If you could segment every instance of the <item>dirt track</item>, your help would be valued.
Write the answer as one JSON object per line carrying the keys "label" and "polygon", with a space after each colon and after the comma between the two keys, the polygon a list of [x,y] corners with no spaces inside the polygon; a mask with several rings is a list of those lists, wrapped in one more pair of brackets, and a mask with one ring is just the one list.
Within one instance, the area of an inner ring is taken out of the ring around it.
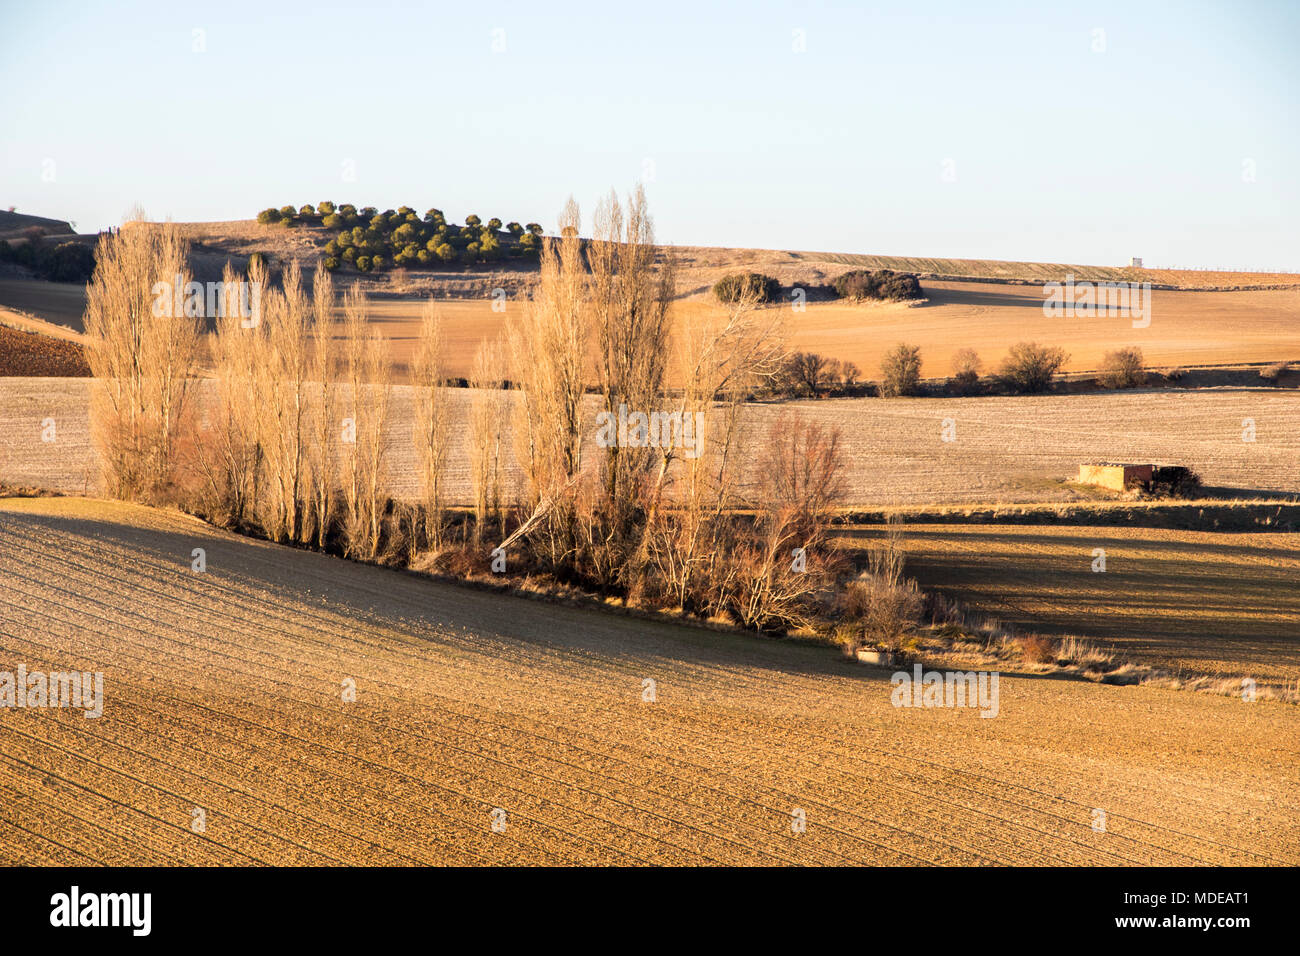
{"label": "dirt track", "polygon": [[[68,710],[0,710],[0,862],[115,863],[490,863],[1300,863],[1300,715],[1295,707],[1144,688],[1004,677],[996,720],[967,709],[894,709],[888,672],[845,664],[829,650],[671,626],[437,585],[418,578],[225,535],[185,516],[75,498],[0,501],[0,668],[103,670],[106,704],[97,721]],[[807,833],[791,833],[792,809],[806,811]],[[207,573],[189,568],[195,547],[206,548]],[[356,702],[341,701],[341,681],[356,680]],[[1106,811],[1107,833],[1091,829],[1094,807]],[[206,832],[190,830],[195,807],[206,810]],[[493,809],[507,812],[505,832],[492,832]],[[657,702],[641,701],[646,678],[656,681]]]}

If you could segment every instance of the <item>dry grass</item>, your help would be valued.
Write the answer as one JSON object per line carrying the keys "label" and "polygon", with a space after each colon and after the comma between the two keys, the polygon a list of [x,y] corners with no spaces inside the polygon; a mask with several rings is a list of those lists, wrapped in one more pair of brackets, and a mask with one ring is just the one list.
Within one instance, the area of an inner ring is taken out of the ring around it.
{"label": "dry grass", "polygon": [[[1154,689],[1003,676],[998,719],[981,721],[972,710],[893,708],[889,672],[842,662],[832,649],[766,641],[507,598],[223,534],[181,515],[75,498],[0,502],[0,666],[105,671],[104,717],[54,710],[7,711],[0,723],[0,841],[7,862],[73,864],[582,864],[1300,864],[1294,740],[1300,722],[1296,708]],[[191,548],[207,548],[207,574],[189,571]],[[1107,810],[1107,834],[1091,832],[1093,807]],[[791,810],[807,812],[807,833],[791,834]],[[206,810],[206,833],[189,830],[194,807]],[[507,811],[505,832],[490,829],[495,807]],[[356,701],[341,701],[343,678],[356,682]],[[642,701],[645,679],[655,680],[656,702]]]}

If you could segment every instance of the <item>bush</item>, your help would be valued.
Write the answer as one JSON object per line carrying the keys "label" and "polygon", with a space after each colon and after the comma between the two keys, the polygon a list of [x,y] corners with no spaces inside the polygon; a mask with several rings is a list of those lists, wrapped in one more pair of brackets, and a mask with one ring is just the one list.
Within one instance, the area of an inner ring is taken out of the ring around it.
{"label": "bush", "polygon": [[370,271],[372,268],[372,261],[371,257],[364,255],[356,257],[355,264],[358,271],[365,273]]}
{"label": "bush", "polygon": [[296,216],[297,212],[295,208],[289,204],[280,208],[279,210],[281,219],[290,220]]}
{"label": "bush", "polygon": [[847,583],[839,603],[847,625],[840,630],[841,645],[851,657],[865,644],[873,644],[895,653],[903,648],[904,640],[920,618],[923,608],[923,599],[915,581],[903,577],[904,555],[892,529],[886,540],[868,551],[868,568],[858,578]]}
{"label": "bush", "polygon": [[840,297],[858,300],[868,299],[881,300],[914,300],[924,297],[919,281],[914,275],[886,270],[856,270],[844,273],[833,282],[833,288]]}
{"label": "bush", "polygon": [[1194,496],[1202,486],[1202,481],[1199,475],[1191,469],[1183,466],[1156,466],[1153,470],[1152,478],[1146,485],[1145,491],[1156,497],[1177,497],[1182,498]]}
{"label": "bush", "polygon": [[330,201],[322,201],[316,206],[318,214],[325,216],[335,214],[336,211],[334,203]]}
{"label": "bush", "polygon": [[1000,375],[1009,388],[1017,392],[1026,393],[1042,392],[1048,388],[1056,374],[1068,359],[1068,354],[1058,347],[1045,346],[1030,342],[1021,342],[1013,346],[1001,369]]}
{"label": "bush", "polygon": [[1028,663],[1050,663],[1055,660],[1056,652],[1054,641],[1042,635],[1030,635],[1020,640],[1023,660]]}
{"label": "bush", "polygon": [[282,217],[281,211],[272,207],[265,209],[258,213],[257,220],[260,224],[274,224],[279,222]]}
{"label": "bush", "polygon": [[335,257],[326,257],[323,261],[323,265],[326,270],[332,272],[338,269],[340,264],[339,259]]}
{"label": "bush", "polygon": [[1116,389],[1136,388],[1146,384],[1147,374],[1141,349],[1137,347],[1127,347],[1107,352],[1103,358],[1102,371],[1099,380],[1104,387]]}
{"label": "bush", "polygon": [[437,247],[434,251],[438,258],[445,263],[449,263],[456,258],[456,252],[453,246],[444,242]]}
{"label": "bush", "polygon": [[972,393],[978,387],[982,363],[976,351],[970,348],[961,348],[954,355],[952,365],[954,374],[951,382],[961,393],[966,394]]}
{"label": "bush", "polygon": [[880,392],[883,397],[896,397],[916,394],[919,388],[921,363],[919,347],[900,343],[888,352],[883,359],[881,367],[882,378],[880,385]]}
{"label": "bush", "polygon": [[337,229],[344,225],[345,221],[343,217],[336,213],[331,213],[323,217],[322,225],[331,229]]}
{"label": "bush", "polygon": [[1290,364],[1287,362],[1279,362],[1261,369],[1259,373],[1261,378],[1270,383],[1275,385],[1290,369]]}
{"label": "bush", "polygon": [[770,302],[780,297],[780,284],[776,279],[757,273],[734,273],[725,276],[716,283],[713,289],[714,295],[723,303],[733,303],[739,301],[743,295],[754,295],[757,302]]}

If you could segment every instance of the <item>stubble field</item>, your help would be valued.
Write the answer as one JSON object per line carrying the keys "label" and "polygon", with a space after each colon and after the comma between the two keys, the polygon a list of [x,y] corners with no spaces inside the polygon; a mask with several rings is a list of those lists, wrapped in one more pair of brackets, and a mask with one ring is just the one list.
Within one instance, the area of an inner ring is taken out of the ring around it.
{"label": "stubble field", "polygon": [[[793,414],[840,429],[844,451],[846,508],[920,504],[988,504],[1079,500],[1089,496],[1064,481],[1077,474],[1079,463],[1097,459],[1180,463],[1196,469],[1210,488],[1257,497],[1300,493],[1300,391],[1265,389],[1214,389],[1189,392],[1147,391],[1046,396],[945,399],[844,399],[746,406],[742,419],[741,448],[748,463],[745,481],[751,483],[761,463],[769,429],[782,415]],[[0,378],[0,481],[79,494],[94,492],[95,468],[88,427],[89,380]],[[409,499],[419,494],[409,388],[400,386],[394,395],[389,429],[388,487],[395,497]],[[452,429],[447,492],[455,503],[470,503],[468,428]],[[468,422],[473,390],[448,389],[454,421]],[[55,441],[43,441],[42,421],[55,419]],[[511,440],[505,442],[509,474],[517,481]],[[1253,422],[1255,441],[1244,441],[1246,418]],[[516,401],[519,393],[506,392],[505,403]],[[594,417],[588,439],[594,444]]]}

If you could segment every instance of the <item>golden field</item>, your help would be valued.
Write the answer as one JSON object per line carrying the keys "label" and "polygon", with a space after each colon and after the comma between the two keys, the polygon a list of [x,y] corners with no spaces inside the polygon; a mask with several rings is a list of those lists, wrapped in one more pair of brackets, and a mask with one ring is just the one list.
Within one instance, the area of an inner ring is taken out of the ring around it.
{"label": "golden field", "polygon": [[[893,708],[888,671],[847,664],[831,650],[560,607],[462,588],[224,534],[185,516],[123,504],[72,499],[0,501],[0,668],[104,671],[103,717],[56,709],[0,710],[0,840],[7,864],[492,863],[543,864],[1300,864],[1297,708],[1143,687],[1122,688],[1004,674],[996,719],[962,708]],[[195,547],[206,549],[206,573],[190,570]],[[1106,811],[1106,833],[1092,830],[1094,807]],[[355,682],[355,701],[343,701],[344,679]],[[803,811],[806,833],[792,831],[795,810]],[[644,681],[654,680],[655,701],[643,700]],[[191,828],[196,808],[204,813],[203,833]]]}
{"label": "golden field", "polygon": [[[938,504],[969,505],[1090,500],[1096,492],[1067,483],[1083,461],[1098,459],[1179,463],[1196,469],[1213,493],[1262,497],[1300,494],[1300,391],[1264,388],[1112,392],[1067,395],[933,399],[846,399],[746,405],[741,415],[741,448],[750,450],[741,484],[752,483],[770,430],[782,416],[793,414],[840,430],[845,466],[845,508]],[[94,493],[96,472],[89,432],[89,379],[0,378],[0,481],[76,494]],[[395,389],[388,435],[387,487],[393,496],[409,500],[419,495],[409,386]],[[448,464],[448,493],[455,503],[471,501],[468,428],[452,430]],[[454,421],[467,422],[473,389],[448,389]],[[513,442],[506,442],[506,467],[513,480],[520,473],[513,459]],[[56,423],[55,441],[42,441],[42,422],[51,417]],[[1242,421],[1255,421],[1255,442],[1243,441]],[[943,441],[944,421],[952,420],[954,441]],[[587,439],[594,451],[594,418]],[[518,401],[518,392],[506,392],[507,402]]]}

